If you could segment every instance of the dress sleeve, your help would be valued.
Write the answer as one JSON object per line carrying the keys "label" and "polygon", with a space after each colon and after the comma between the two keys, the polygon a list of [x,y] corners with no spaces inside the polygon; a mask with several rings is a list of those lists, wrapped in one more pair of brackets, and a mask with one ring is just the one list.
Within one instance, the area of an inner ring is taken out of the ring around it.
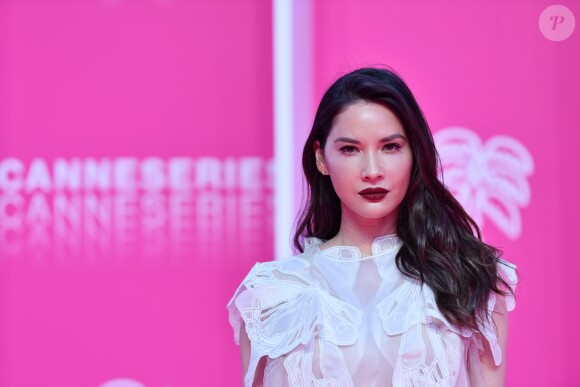
{"label": "dress sleeve", "polygon": [[[502,351],[498,341],[497,335],[492,318],[492,314],[495,309],[498,298],[496,294],[492,292],[489,298],[487,312],[487,318],[483,323],[479,325],[479,329],[482,334],[489,343],[492,353],[495,365],[497,366],[501,364],[502,358]],[[507,292],[504,298],[506,305],[507,312],[511,312],[515,307],[515,289],[518,281],[515,265],[504,260],[500,260],[498,264],[498,272],[501,278],[506,282],[509,287],[508,289],[503,289]]]}
{"label": "dress sleeve", "polygon": [[304,307],[308,306],[317,289],[308,281],[300,276],[300,272],[307,263],[301,260],[295,260],[280,262],[257,263],[244,280],[228,304],[228,309],[230,313],[230,322],[234,330],[235,342],[239,344],[240,328],[244,326],[252,345],[252,352],[257,356],[267,355],[273,358],[280,356],[310,338],[313,322],[309,320],[316,316],[304,312]]}
{"label": "dress sleeve", "polygon": [[[334,298],[322,290],[308,274],[309,262],[296,258],[286,260],[257,264],[244,280],[227,306],[230,314],[230,322],[234,330],[235,341],[239,345],[240,331],[243,325],[251,343],[251,350],[248,370],[244,378],[246,385],[251,385],[259,360],[264,356],[274,359],[288,354],[302,345],[309,343],[316,337],[341,345],[350,345],[356,341],[357,331],[361,318],[360,313],[357,309]],[[339,325],[342,329],[333,329]]]}
{"label": "dress sleeve", "polygon": [[237,346],[240,344],[240,332],[243,325],[243,319],[240,310],[236,307],[235,302],[239,295],[247,290],[245,283],[255,276],[260,269],[259,267],[262,263],[256,263],[254,267],[250,271],[246,277],[238,287],[233,296],[226,306],[229,313],[229,321],[234,331],[234,340]]}

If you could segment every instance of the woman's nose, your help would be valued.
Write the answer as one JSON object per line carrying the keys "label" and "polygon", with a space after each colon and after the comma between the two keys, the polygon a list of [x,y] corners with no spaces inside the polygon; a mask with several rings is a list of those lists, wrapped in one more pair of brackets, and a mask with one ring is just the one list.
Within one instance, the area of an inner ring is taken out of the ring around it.
{"label": "woman's nose", "polygon": [[362,176],[363,180],[375,180],[383,177],[384,172],[379,159],[379,156],[371,153],[366,155],[364,159],[364,163],[362,171]]}

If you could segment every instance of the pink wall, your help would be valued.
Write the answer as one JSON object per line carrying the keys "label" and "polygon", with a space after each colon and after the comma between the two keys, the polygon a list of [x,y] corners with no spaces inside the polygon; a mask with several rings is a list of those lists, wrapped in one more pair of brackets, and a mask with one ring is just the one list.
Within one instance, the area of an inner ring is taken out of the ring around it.
{"label": "pink wall", "polygon": [[233,384],[240,367],[224,307],[244,273],[258,257],[267,258],[273,255],[269,167],[272,154],[271,10],[269,3],[226,1],[217,2],[100,0],[74,1],[0,1],[0,199],[0,211],[0,385],[10,387],[33,386],[98,386],[124,376],[149,387]]}
{"label": "pink wall", "polygon": [[[530,176],[521,175],[531,191],[530,203],[517,208],[522,221],[521,235],[510,239],[489,216],[484,216],[483,230],[486,240],[504,249],[504,257],[519,265],[520,284],[517,290],[518,304],[510,319],[510,332],[508,356],[508,386],[574,386],[577,378],[573,364],[580,337],[575,324],[580,314],[579,291],[576,278],[580,272],[580,256],[571,245],[576,238],[580,188],[577,160],[580,137],[578,129],[578,107],[580,84],[580,36],[577,30],[566,40],[555,42],[545,38],[538,27],[540,14],[550,3],[545,1],[483,2],[440,1],[390,2],[380,0],[361,3],[355,0],[313,1],[315,22],[313,56],[316,100],[337,74],[362,65],[387,64],[395,68],[407,80],[418,99],[434,132],[459,125],[477,134],[484,143],[494,136],[508,136],[522,144],[534,160],[534,169]],[[580,3],[576,1],[561,2],[579,17]]]}

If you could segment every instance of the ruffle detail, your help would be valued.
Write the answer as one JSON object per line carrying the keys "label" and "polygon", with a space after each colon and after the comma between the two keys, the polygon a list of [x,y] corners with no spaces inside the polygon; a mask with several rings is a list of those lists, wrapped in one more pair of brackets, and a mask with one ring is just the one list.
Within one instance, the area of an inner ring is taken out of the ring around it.
{"label": "ruffle detail", "polygon": [[[427,286],[422,285],[417,279],[405,278],[402,284],[390,292],[377,306],[379,316],[383,324],[383,328],[388,335],[400,335],[419,324],[430,325],[437,330],[448,330],[469,338],[473,336],[473,330],[465,328],[458,328],[450,323],[441,312],[437,306],[434,292]],[[502,360],[502,352],[497,337],[497,333],[494,327],[492,317],[497,298],[496,294],[492,292],[489,297],[486,320],[477,327],[482,335],[489,343],[496,366],[500,365]],[[502,259],[498,264],[498,272],[511,289],[505,289],[508,294],[504,297],[507,311],[512,311],[515,306],[514,294],[517,281],[516,266]],[[484,350],[480,340],[476,340],[476,345],[480,350]]]}
{"label": "ruffle detail", "polygon": [[[486,318],[478,328],[479,332],[450,324],[438,308],[431,288],[403,275],[396,266],[395,257],[400,245],[395,237],[377,239],[374,249],[379,253],[370,257],[374,263],[360,256],[357,249],[349,249],[342,246],[321,250],[317,247],[322,242],[314,238],[304,254],[279,261],[256,264],[239,287],[228,305],[230,320],[238,344],[243,326],[252,344],[249,364],[244,384],[251,387],[260,358],[269,356],[265,371],[265,379],[276,385],[287,382],[291,385],[341,387],[354,385],[352,377],[364,359],[365,342],[372,336],[376,345],[376,356],[383,356],[387,359],[397,359],[393,362],[392,384],[399,386],[431,385],[446,386],[471,385],[469,379],[481,371],[478,352],[483,350],[482,340],[487,340],[496,365],[501,364],[502,354],[492,318],[498,300],[505,300],[507,311],[513,310],[515,305],[513,294],[517,283],[516,266],[502,260],[498,263],[498,274],[509,286],[505,298],[490,294]],[[368,281],[364,283],[377,296],[362,303],[355,292],[361,283],[356,280],[358,271],[375,267],[377,278],[381,279],[377,290],[373,290],[374,282]],[[352,345],[358,346],[361,352],[354,352]]]}
{"label": "ruffle detail", "polygon": [[419,324],[430,324],[438,330],[449,330],[464,336],[471,336],[471,330],[466,329],[460,330],[448,322],[437,306],[434,293],[428,286],[422,286],[418,280],[409,278],[405,278],[402,284],[395,289],[377,305],[379,316],[383,324],[383,328],[388,335],[399,335],[407,331],[412,327]]}
{"label": "ruffle detail", "polygon": [[[327,387],[352,387],[354,386],[341,351],[334,343],[321,339],[318,337],[305,345],[294,351],[289,355],[284,363],[285,370],[288,377],[288,385],[292,386]],[[325,376],[321,379],[314,377],[314,367],[320,367],[320,373]],[[319,362],[314,359],[316,350],[313,346],[318,346],[318,352],[325,355],[320,357]]]}
{"label": "ruffle detail", "polygon": [[361,323],[362,313],[354,307],[334,297],[322,290],[308,271],[309,263],[301,258],[291,258],[281,261],[256,264],[242,283],[228,305],[230,313],[230,323],[234,328],[236,344],[239,343],[239,334],[243,321],[248,336],[252,343],[250,364],[246,378],[246,384],[251,384],[255,370],[260,358],[266,355],[273,358],[288,354],[301,345],[309,343],[316,337],[341,345],[350,345],[356,342],[358,335],[358,328]]}
{"label": "ruffle detail", "polygon": [[305,238],[304,239],[304,251],[312,250],[313,249],[321,245],[324,241],[318,238],[314,237],[307,237]]}

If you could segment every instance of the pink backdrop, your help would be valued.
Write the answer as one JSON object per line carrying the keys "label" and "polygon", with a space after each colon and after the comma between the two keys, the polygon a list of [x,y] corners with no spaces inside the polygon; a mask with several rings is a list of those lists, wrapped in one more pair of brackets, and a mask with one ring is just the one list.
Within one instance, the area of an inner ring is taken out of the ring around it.
{"label": "pink backdrop", "polygon": [[[227,301],[254,261],[273,257],[271,164],[272,154],[272,6],[268,1],[101,0],[61,1],[4,0],[0,4],[0,386],[100,386],[119,378],[128,378],[147,387],[218,386],[239,385],[241,378],[239,357],[225,309]],[[481,206],[485,240],[504,249],[504,257],[519,265],[518,304],[510,319],[508,386],[575,386],[575,356],[580,337],[574,323],[580,319],[578,279],[580,255],[565,242],[576,239],[580,189],[575,160],[580,141],[577,129],[580,56],[578,30],[562,42],[548,40],[539,29],[540,14],[551,3],[544,1],[487,2],[474,5],[459,1],[394,3],[385,1],[319,0],[295,2],[295,22],[297,42],[310,37],[309,44],[295,47],[299,79],[312,79],[310,103],[296,114],[311,115],[324,89],[341,73],[362,65],[387,64],[399,71],[414,91],[434,131],[440,134],[454,126],[480,138],[485,150],[497,139],[511,138],[511,156],[516,142],[533,161],[533,168],[514,179],[515,193],[498,201],[516,197],[508,223],[520,216],[522,227],[509,229],[489,212],[491,207]],[[569,1],[563,3],[578,17],[580,3]],[[480,191],[489,194],[492,188],[473,181]],[[300,139],[309,128],[296,128]]]}
{"label": "pink backdrop", "polygon": [[[10,387],[31,386],[99,386],[119,378],[128,378],[149,387],[226,386],[238,381],[239,368],[224,308],[242,271],[248,271],[256,257],[273,256],[270,164],[272,156],[271,6],[266,2],[118,0],[0,1],[0,198],[1,204],[0,285],[0,385]],[[133,387],[128,381],[114,386]]]}

